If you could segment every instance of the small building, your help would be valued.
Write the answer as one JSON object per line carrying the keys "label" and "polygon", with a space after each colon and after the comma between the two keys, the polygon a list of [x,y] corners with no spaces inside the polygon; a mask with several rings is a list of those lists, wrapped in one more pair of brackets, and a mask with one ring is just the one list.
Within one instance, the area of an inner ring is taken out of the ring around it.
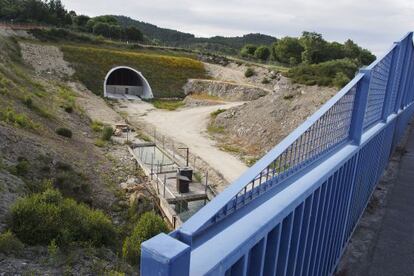
{"label": "small building", "polygon": [[145,99],[149,99],[153,98],[152,90],[148,82],[142,74],[142,73],[130,67],[124,66],[119,66],[111,69],[107,74],[105,78],[104,85],[104,97],[120,99],[136,99],[140,98]]}

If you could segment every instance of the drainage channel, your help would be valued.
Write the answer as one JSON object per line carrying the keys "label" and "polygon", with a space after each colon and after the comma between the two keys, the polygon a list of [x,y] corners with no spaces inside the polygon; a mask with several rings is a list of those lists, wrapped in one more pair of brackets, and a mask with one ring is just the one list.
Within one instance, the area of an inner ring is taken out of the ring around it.
{"label": "drainage channel", "polygon": [[155,144],[157,143],[134,143],[128,147],[131,154],[148,177],[151,187],[156,193],[159,200],[160,206],[164,215],[175,229],[177,228],[197,211],[205,205],[208,200],[207,186],[208,180],[207,175],[205,183],[201,183],[196,180],[193,174],[193,169],[187,166],[179,161],[172,155]]}

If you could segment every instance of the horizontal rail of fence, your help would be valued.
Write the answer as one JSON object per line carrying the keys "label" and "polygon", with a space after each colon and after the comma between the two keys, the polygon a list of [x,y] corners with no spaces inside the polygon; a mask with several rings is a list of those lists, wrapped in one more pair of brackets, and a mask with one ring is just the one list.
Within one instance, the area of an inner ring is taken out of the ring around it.
{"label": "horizontal rail of fence", "polygon": [[413,99],[414,63],[412,32],[394,44],[386,54],[358,73],[353,80],[294,131],[219,195],[170,235],[160,234],[142,244],[141,275],[332,275],[359,219],[363,212],[375,187],[387,165],[390,155],[401,138],[414,111]]}

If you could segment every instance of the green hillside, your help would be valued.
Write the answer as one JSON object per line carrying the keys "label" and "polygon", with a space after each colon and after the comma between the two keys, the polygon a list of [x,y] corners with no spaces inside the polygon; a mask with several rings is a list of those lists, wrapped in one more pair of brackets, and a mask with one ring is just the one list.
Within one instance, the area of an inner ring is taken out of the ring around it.
{"label": "green hillside", "polygon": [[93,47],[71,46],[62,46],[61,48],[64,54],[64,58],[73,65],[76,71],[75,77],[85,84],[91,91],[98,95],[102,94],[102,85],[107,72],[113,67],[122,65],[131,67],[136,69],[142,73],[148,81],[153,91],[154,97],[159,98],[183,98],[184,96],[182,88],[189,78],[206,78],[206,73],[202,63],[193,59],[181,57],[176,57],[150,53],[145,53]]}
{"label": "green hillside", "polygon": [[216,36],[209,38],[198,38],[191,34],[169,29],[161,28],[152,24],[147,23],[124,16],[114,16],[118,21],[121,26],[126,27],[132,26],[137,28],[151,41],[164,45],[190,48],[194,49],[218,52],[229,54],[237,54],[240,49],[246,44],[261,45],[270,45],[278,40],[274,37],[258,33],[256,34],[248,34],[238,37],[230,37]]}

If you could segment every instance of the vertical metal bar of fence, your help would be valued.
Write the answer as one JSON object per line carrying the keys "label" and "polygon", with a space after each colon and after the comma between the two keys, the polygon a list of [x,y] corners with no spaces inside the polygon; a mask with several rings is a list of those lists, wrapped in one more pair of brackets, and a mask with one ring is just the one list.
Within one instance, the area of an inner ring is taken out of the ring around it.
{"label": "vertical metal bar of fence", "polygon": [[397,44],[394,49],[392,53],[392,58],[390,66],[389,74],[388,79],[385,95],[382,111],[382,115],[381,117],[382,121],[386,121],[389,115],[389,111],[391,103],[391,99],[393,95],[393,90],[395,78],[396,73],[395,70],[392,70],[393,68],[395,69],[396,61],[397,63],[398,53],[398,44]]}
{"label": "vertical metal bar of fence", "polygon": [[[281,275],[331,275],[338,263],[346,245],[373,192],[383,170],[391,148],[401,136],[414,108],[406,108],[413,100],[414,74],[414,57],[411,33],[402,42],[397,44],[389,54],[386,66],[390,66],[385,89],[385,95],[381,103],[371,103],[382,107],[380,124],[375,128],[364,130],[364,123],[369,99],[370,83],[376,81],[371,79],[372,69],[361,70],[359,77],[356,81],[356,93],[350,110],[340,104],[323,111],[323,117],[310,123],[307,130],[282,146],[273,161],[265,160],[268,165],[266,173],[262,167],[256,171],[256,176],[246,179],[245,185],[233,191],[236,196],[229,201],[223,203],[223,207],[211,218],[211,223],[224,223],[214,227],[203,224],[200,232],[193,232],[186,229],[173,235],[176,239],[159,235],[142,245],[142,275],[160,275],[164,276],[189,275],[191,246],[180,243],[180,239],[189,243],[187,235],[194,235],[198,240],[197,250],[204,246],[203,253],[219,252],[211,242],[212,237],[218,233],[207,231],[226,231],[231,234],[237,232],[232,221],[232,213],[240,211],[234,218],[240,220],[245,212],[256,212],[267,219],[267,233],[263,233],[263,227],[251,230],[255,238],[239,236],[240,242],[230,251],[209,265],[216,265],[206,274],[219,272],[219,275],[274,275],[276,271]],[[260,206],[261,201],[249,206],[259,196],[263,177],[272,182],[287,181],[287,186],[269,196],[276,202],[279,198],[273,196],[287,191],[282,189],[300,188],[302,181],[306,183],[305,174],[300,181],[288,177],[296,173],[295,165],[308,169],[309,175],[315,174],[325,167],[307,167],[309,161],[317,155],[323,162],[337,159],[329,172],[309,183],[312,190],[306,191],[296,197],[278,213],[281,217],[267,216],[265,206]],[[343,123],[346,118],[342,116],[342,112],[349,112],[350,120],[350,130],[346,133],[338,133],[337,124]],[[330,150],[345,137],[348,138],[346,145],[334,151]],[[160,249],[174,248],[168,256]],[[181,262],[178,273],[170,268]],[[274,171],[273,179],[268,179],[271,165]],[[398,110],[396,117],[388,115]],[[204,260],[197,259],[196,264],[201,264]],[[200,223],[206,223],[199,215]],[[206,194],[208,173],[206,173]],[[244,209],[252,205],[254,209]],[[166,182],[164,177],[164,196]],[[258,194],[254,194],[256,186]],[[227,233],[220,234],[223,238]]]}
{"label": "vertical metal bar of fence", "polygon": [[403,42],[404,46],[404,51],[403,55],[400,56],[402,63],[403,61],[402,69],[402,73],[400,77],[398,95],[396,103],[395,110],[397,113],[400,109],[402,104],[404,94],[406,79],[407,81],[408,71],[408,64],[409,66],[408,58],[411,52],[410,45],[409,41],[412,40],[412,35],[411,35]]}
{"label": "vertical metal bar of fence", "polygon": [[357,90],[355,96],[353,112],[351,121],[350,132],[350,139],[357,145],[361,144],[361,139],[363,131],[363,125],[364,119],[368,98],[368,93],[371,76],[371,70],[364,69],[359,72],[363,74],[363,77],[358,85]]}
{"label": "vertical metal bar of fence", "polygon": [[163,195],[164,199],[165,198],[166,188],[167,183],[166,174],[164,174],[164,180]]}

